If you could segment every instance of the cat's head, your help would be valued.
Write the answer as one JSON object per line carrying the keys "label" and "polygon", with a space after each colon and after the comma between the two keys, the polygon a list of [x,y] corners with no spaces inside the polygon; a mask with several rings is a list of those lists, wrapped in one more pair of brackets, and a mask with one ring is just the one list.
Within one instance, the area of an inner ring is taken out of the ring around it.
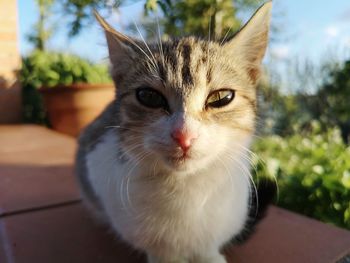
{"label": "cat's head", "polygon": [[112,29],[101,17],[97,16],[106,33],[112,67],[111,72],[117,86],[118,130],[122,149],[132,158],[154,160],[155,164],[176,171],[192,172],[231,158],[239,158],[241,154],[245,153],[254,132],[256,116],[256,87],[260,73],[260,65],[267,46],[271,4],[269,1],[260,8],[250,20],[232,39],[222,42],[201,40],[193,37],[188,37],[157,43],[146,43],[128,37]]}

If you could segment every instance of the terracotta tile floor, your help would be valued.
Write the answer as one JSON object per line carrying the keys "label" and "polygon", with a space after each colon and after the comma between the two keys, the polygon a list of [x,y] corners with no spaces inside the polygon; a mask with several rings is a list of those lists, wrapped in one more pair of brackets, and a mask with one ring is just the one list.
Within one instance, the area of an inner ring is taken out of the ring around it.
{"label": "terracotta tile floor", "polygon": [[[145,262],[143,255],[117,240],[109,230],[94,223],[79,201],[79,196],[74,179],[72,165],[75,148],[75,140],[71,138],[37,126],[0,126],[0,263],[71,263]],[[229,262],[240,263],[325,263],[335,262],[350,253],[350,232],[271,206],[266,219],[260,224],[256,233],[246,244],[228,249],[226,255]]]}

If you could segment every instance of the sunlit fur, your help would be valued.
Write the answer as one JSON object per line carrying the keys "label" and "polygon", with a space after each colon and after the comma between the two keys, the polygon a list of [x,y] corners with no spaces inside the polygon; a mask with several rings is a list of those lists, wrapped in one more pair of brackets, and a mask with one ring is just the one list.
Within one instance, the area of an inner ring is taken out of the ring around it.
{"label": "sunlit fur", "polygon": [[[77,170],[83,196],[91,209],[113,227],[119,236],[136,248],[146,251],[150,262],[227,262],[219,252],[224,244],[242,231],[247,220],[249,207],[251,186],[249,148],[255,128],[256,116],[256,87],[260,70],[260,64],[266,48],[271,3],[267,3],[259,10],[245,27],[232,39],[223,43],[189,37],[156,43],[147,43],[134,40],[115,31],[99,17],[98,18],[105,30],[109,47],[113,78],[117,86],[117,95],[115,100],[85,131],[80,138],[77,159]],[[169,110],[144,107],[136,98],[136,88],[150,87],[160,92],[167,99]],[[184,129],[198,134],[187,153],[187,158],[181,158],[183,152],[170,135],[179,124]],[[206,101],[210,93],[220,89],[231,89],[235,91],[235,100],[221,108],[207,108]]]}

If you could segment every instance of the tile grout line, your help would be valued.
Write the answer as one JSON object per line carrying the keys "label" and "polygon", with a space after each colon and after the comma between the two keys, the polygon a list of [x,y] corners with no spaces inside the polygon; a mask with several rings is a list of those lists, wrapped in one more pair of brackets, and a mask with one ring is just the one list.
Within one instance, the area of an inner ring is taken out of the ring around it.
{"label": "tile grout line", "polygon": [[10,212],[5,212],[1,214],[0,215],[0,219],[11,216],[28,213],[31,212],[35,212],[43,210],[53,209],[65,206],[77,204],[81,202],[80,198],[76,200],[73,200],[59,203],[41,206],[40,207],[36,207],[24,209]]}

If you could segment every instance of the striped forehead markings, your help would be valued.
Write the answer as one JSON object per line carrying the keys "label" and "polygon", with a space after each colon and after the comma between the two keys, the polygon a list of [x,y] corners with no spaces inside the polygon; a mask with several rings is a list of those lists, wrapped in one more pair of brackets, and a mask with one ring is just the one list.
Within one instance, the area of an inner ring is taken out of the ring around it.
{"label": "striped forehead markings", "polygon": [[193,85],[193,77],[191,71],[191,56],[192,48],[189,43],[184,43],[182,46],[182,53],[183,63],[181,72],[183,83],[186,85]]}
{"label": "striped forehead markings", "polygon": [[199,72],[199,68],[203,65],[206,69],[206,77],[208,84],[211,80],[212,76],[212,68],[210,64],[208,50],[208,44],[198,42],[192,39],[185,39],[181,41],[175,40],[169,43],[164,43],[163,47],[165,66],[161,58],[157,62],[159,69],[159,74],[161,79],[167,82],[171,82],[175,81],[177,83],[167,83],[170,84],[190,86],[194,84],[196,78],[196,74]]}

